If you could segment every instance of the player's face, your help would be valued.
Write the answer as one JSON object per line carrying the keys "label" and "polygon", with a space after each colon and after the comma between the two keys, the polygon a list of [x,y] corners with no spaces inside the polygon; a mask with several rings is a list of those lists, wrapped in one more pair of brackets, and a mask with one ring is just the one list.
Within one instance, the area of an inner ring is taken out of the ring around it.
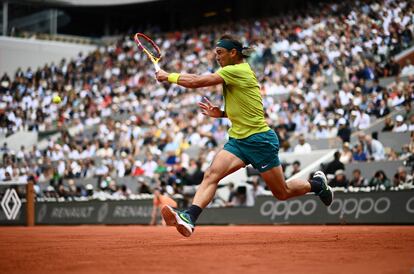
{"label": "player's face", "polygon": [[232,64],[232,58],[231,51],[221,47],[216,47],[215,52],[217,61],[221,67],[228,66],[226,65]]}

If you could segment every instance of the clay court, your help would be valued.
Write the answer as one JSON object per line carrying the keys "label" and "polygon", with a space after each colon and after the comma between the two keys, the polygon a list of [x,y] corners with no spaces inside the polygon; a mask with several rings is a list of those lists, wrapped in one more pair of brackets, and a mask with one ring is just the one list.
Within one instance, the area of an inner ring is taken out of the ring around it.
{"label": "clay court", "polygon": [[184,238],[176,232],[175,228],[138,226],[74,226],[70,227],[57,226],[31,227],[0,227],[0,273],[181,273],[350,273],[412,273],[414,266],[414,228],[410,226],[200,226],[190,239]]}

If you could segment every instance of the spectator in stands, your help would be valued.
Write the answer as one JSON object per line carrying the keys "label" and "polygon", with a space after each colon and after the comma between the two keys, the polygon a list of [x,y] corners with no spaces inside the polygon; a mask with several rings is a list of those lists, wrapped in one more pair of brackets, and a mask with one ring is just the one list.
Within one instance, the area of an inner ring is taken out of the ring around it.
{"label": "spectator in stands", "polygon": [[413,154],[414,153],[410,152],[410,145],[408,144],[404,144],[402,147],[402,149],[401,153],[398,157],[399,160],[403,160],[404,161],[409,159]]}
{"label": "spectator in stands", "polygon": [[[166,164],[161,158],[158,158],[157,161],[157,166],[155,170],[154,169],[154,173],[160,175],[168,172]],[[145,172],[142,168],[142,174],[146,173]],[[140,163],[139,166],[142,166],[142,162],[141,164],[139,160],[138,163]],[[140,173],[141,173],[141,171],[137,171]]]}
{"label": "spectator in stands", "polygon": [[353,126],[355,129],[362,130],[368,128],[370,125],[370,116],[361,109],[362,108],[357,108],[357,110],[353,110],[351,113],[351,116],[354,116]]}
{"label": "spectator in stands", "polygon": [[400,65],[396,62],[395,58],[391,58],[389,62],[388,62],[386,66],[386,70],[389,71],[389,75],[391,76],[395,76],[399,74],[400,70]]}
{"label": "spectator in stands", "polygon": [[377,77],[374,81],[374,82],[370,90],[370,93],[374,93],[379,94],[384,90],[384,87],[380,85],[379,80]]}
{"label": "spectator in stands", "polygon": [[384,171],[382,170],[378,170],[380,171],[375,172],[374,176],[369,182],[369,186],[374,188],[376,190],[382,190],[389,189],[391,186],[391,182],[387,177]]}
{"label": "spectator in stands", "polygon": [[407,172],[407,168],[403,166],[399,166],[396,173],[394,176],[393,184],[395,187],[406,188],[407,188],[413,184],[413,177]]}
{"label": "spectator in stands", "polygon": [[409,150],[413,155],[414,153],[414,132],[410,132],[410,137]]}
{"label": "spectator in stands", "polygon": [[118,186],[116,181],[115,180],[111,178],[109,181],[108,186],[108,191],[111,195],[117,197],[115,198],[120,198],[118,197],[119,191],[118,193],[119,187],[120,186]]}
{"label": "spectator in stands", "polygon": [[103,158],[107,157],[109,158],[113,156],[114,152],[113,153],[113,148],[110,146],[109,141],[105,141],[103,147],[99,149],[98,148],[97,155],[98,157],[102,157]]}
{"label": "spectator in stands", "polygon": [[368,153],[368,159],[372,161],[378,161],[383,160],[385,159],[385,155],[384,148],[381,142],[372,138],[372,136],[368,135],[366,136],[365,137],[366,145]]}
{"label": "spectator in stands", "polygon": [[393,131],[394,125],[394,123],[391,117],[386,117],[384,121],[384,126],[382,130],[384,132],[386,132]]}
{"label": "spectator in stands", "polygon": [[294,153],[309,153],[313,150],[312,149],[310,145],[310,144],[305,141],[305,138],[303,134],[302,133],[299,137],[299,143],[295,146],[294,151]]}
{"label": "spectator in stands", "polygon": [[247,201],[247,190],[246,186],[238,186],[236,190],[232,192],[232,194],[229,198],[229,202],[225,205],[228,207],[237,207],[248,206]]}
{"label": "spectator in stands", "polygon": [[199,159],[197,162],[196,160],[196,167],[194,171],[190,173],[189,174],[189,180],[187,184],[188,185],[199,185],[201,182],[204,176],[204,173],[201,168],[202,168],[202,163]]}
{"label": "spectator in stands", "polygon": [[93,194],[94,190],[93,185],[89,183],[89,184],[86,185],[84,189],[84,193],[83,193],[82,197],[85,197],[90,199],[92,198],[94,193]]}
{"label": "spectator in stands", "polygon": [[409,117],[408,131],[412,132],[413,130],[414,132],[414,114],[411,114]]}
{"label": "spectator in stands", "polygon": [[338,125],[339,127],[337,135],[342,141],[343,143],[346,142],[350,143],[351,130],[349,126],[348,127],[347,122],[345,118],[341,117],[338,121]]}
{"label": "spectator in stands", "polygon": [[386,159],[389,161],[393,161],[398,160],[398,155],[396,151],[392,148],[390,147],[386,147],[388,148],[385,148],[386,153],[385,156],[386,154]]}
{"label": "spectator in stands", "polygon": [[354,146],[353,153],[353,161],[360,161],[364,162],[367,161],[367,155],[363,148],[363,143],[359,142]]}
{"label": "spectator in stands", "polygon": [[348,188],[349,184],[349,180],[347,178],[343,169],[340,169],[335,172],[334,177],[329,183],[330,186],[333,187],[339,187]]}
{"label": "spectator in stands", "polygon": [[138,187],[137,192],[140,194],[151,194],[152,192],[148,184],[143,178],[139,177],[138,176],[137,184],[138,182]]}
{"label": "spectator in stands", "polygon": [[334,153],[334,157],[333,161],[329,162],[324,169],[324,171],[328,176],[328,174],[333,175],[338,170],[345,170],[345,166],[340,160],[341,154],[338,150]]}
{"label": "spectator in stands", "polygon": [[143,164],[142,167],[142,168],[144,171],[144,175],[148,177],[153,177],[155,171],[158,165],[156,161],[153,160],[153,157],[151,153],[147,153],[146,155],[146,159]]}
{"label": "spectator in stands", "polygon": [[3,154],[3,155],[8,153],[10,150],[8,146],[7,142],[4,142],[2,147],[0,148],[0,152],[4,153]]}
{"label": "spectator in stands", "polygon": [[329,119],[328,122],[328,129],[327,127],[328,134],[328,138],[335,138],[338,134],[338,129],[335,125],[335,121],[333,119]]}
{"label": "spectator in stands", "polygon": [[327,128],[327,122],[325,120],[321,120],[317,125],[317,129],[315,133],[315,138],[318,139],[325,139],[329,137],[329,132]]}
{"label": "spectator in stands", "polygon": [[349,183],[350,186],[357,187],[361,187],[366,186],[368,185],[368,181],[361,175],[361,170],[359,169],[354,169],[352,173],[352,178]]}
{"label": "spectator in stands", "polygon": [[[192,128],[193,137],[183,136],[187,140],[192,140],[192,145],[205,145],[204,134],[213,134],[217,124],[207,130],[201,130],[199,126],[203,118],[194,114],[194,105],[199,99],[180,87],[166,87],[156,84],[147,72],[150,64],[140,62],[134,49],[129,46],[130,40],[122,38],[117,44],[87,56],[80,56],[74,60],[67,60],[41,68],[36,71],[18,69],[13,80],[5,74],[0,81],[0,108],[4,113],[0,115],[0,131],[6,133],[26,128],[39,131],[56,130],[55,122],[65,127],[75,126],[80,133],[75,139],[81,140],[91,137],[85,134],[89,125],[98,125],[97,137],[102,138],[102,145],[107,141],[115,159],[96,160],[96,168],[87,157],[96,157],[97,152],[105,154],[98,143],[79,149],[67,139],[61,138],[61,147],[41,148],[27,159],[17,161],[17,153],[10,155],[12,163],[3,162],[2,177],[12,180],[19,177],[18,170],[29,162],[29,169],[39,175],[40,181],[52,179],[54,165],[59,165],[57,174],[65,178],[78,176],[82,177],[101,176],[116,172],[113,161],[122,158],[120,151],[133,150],[134,157],[144,154],[149,149],[153,155],[166,156],[160,149],[167,134],[165,130],[168,121],[179,133],[185,128]],[[281,120],[282,128],[295,134],[307,133],[312,127],[314,113],[323,113],[322,118],[326,119],[337,110],[338,136],[345,142],[350,142],[351,129],[345,126],[351,104],[361,101],[361,111],[366,104],[372,103],[378,111],[378,118],[387,114],[387,108],[401,104],[401,100],[410,101],[409,87],[394,84],[389,91],[380,85],[378,77],[394,75],[399,72],[399,66],[391,57],[412,43],[412,23],[406,23],[413,9],[410,1],[386,1],[374,6],[368,4],[367,12],[361,12],[360,4],[343,1],[319,10],[316,17],[311,10],[306,16],[289,15],[273,18],[266,24],[236,23],[231,28],[251,34],[253,40],[265,33],[270,33],[262,42],[265,53],[256,52],[257,58],[251,58],[258,65],[257,74],[269,91],[266,95],[301,91],[298,87],[306,91],[303,96],[292,96],[280,102],[265,95],[265,99],[272,113],[266,113],[272,125]],[[183,70],[204,70],[207,66],[211,72],[215,70],[213,62],[206,54],[205,45],[210,45],[214,36],[209,31],[198,29],[195,33],[205,35],[207,42],[197,44],[197,60],[202,60],[196,67],[192,59],[178,64],[172,61],[172,57],[165,56],[164,66],[169,67],[179,66]],[[194,57],[193,32],[180,32],[180,39],[159,33],[171,53]],[[119,114],[128,115],[133,112],[135,119],[119,122],[119,127],[115,127],[107,117],[114,117]],[[293,43],[290,31],[285,31],[285,19],[303,27],[295,34]],[[175,120],[173,111],[164,105],[181,109],[191,122]],[[375,78],[366,103],[357,92],[360,88],[363,94],[367,93],[367,84],[362,79],[372,79],[373,74]],[[322,92],[326,85],[333,83],[341,88],[337,95]],[[64,102],[58,106],[51,103],[53,92],[59,92]],[[287,135],[280,139],[281,148],[290,151]],[[367,25],[372,32],[361,40],[361,34]],[[298,106],[303,106],[302,114],[293,119]],[[128,175],[128,164],[124,162],[124,175]],[[331,20],[341,20],[342,24],[330,24]],[[295,128],[290,120],[299,121]],[[392,118],[387,129],[392,130]],[[327,51],[319,51],[320,44]],[[163,171],[152,174],[156,178]],[[407,129],[411,131],[411,118]],[[335,5],[335,12],[329,13]],[[342,36],[350,30],[349,36]],[[82,161],[75,158],[81,155]]]}
{"label": "spectator in stands", "polygon": [[276,133],[281,144],[281,148],[283,148],[283,144],[285,144],[289,145],[284,151],[286,151],[287,152],[290,147],[288,140],[289,140],[290,136],[285,126],[283,125],[278,125],[275,130]]}
{"label": "spectator in stands", "polygon": [[7,73],[4,73],[2,77],[0,79],[0,95],[5,93],[9,88],[11,83],[11,80]]}
{"label": "spectator in stands", "polygon": [[59,194],[58,194],[53,186],[49,185],[49,187],[48,185],[44,191],[44,195],[42,195],[46,198],[59,198]]}
{"label": "spectator in stands", "polygon": [[68,194],[67,192],[68,196],[74,197],[77,196],[77,187],[75,181],[73,179],[69,179],[71,180],[68,180],[68,190],[67,188]]}
{"label": "spectator in stands", "polygon": [[260,176],[254,176],[251,181],[246,182],[252,185],[251,192],[253,195],[255,199],[258,196],[267,194],[265,189],[261,184],[260,180]]}
{"label": "spectator in stands", "polygon": [[408,127],[406,123],[404,123],[404,119],[402,115],[397,115],[395,119],[396,123],[392,131],[395,132],[406,132],[408,129]]}
{"label": "spectator in stands", "polygon": [[344,164],[348,164],[348,163],[352,162],[353,156],[352,149],[351,151],[350,144],[348,142],[344,142],[342,147],[342,151],[340,153],[340,157],[339,161]]}
{"label": "spectator in stands", "polygon": [[402,68],[401,72],[401,76],[403,76],[414,75],[414,65],[411,64],[411,60],[407,58],[405,66]]}
{"label": "spectator in stands", "polygon": [[57,192],[56,190],[58,197],[62,197],[66,198],[70,196],[69,192],[68,191],[67,187],[64,186],[63,182],[58,182],[57,187]]}
{"label": "spectator in stands", "polygon": [[255,205],[256,197],[260,195],[264,195],[266,192],[264,188],[260,183],[259,176],[255,176],[252,178],[253,180],[246,181],[247,184],[244,186],[246,190],[246,201],[245,206],[246,206],[250,207]]}
{"label": "spectator in stands", "polygon": [[234,187],[234,183],[233,182],[229,182],[227,186],[228,188],[229,195],[226,202],[226,207],[229,203],[230,204],[231,201],[236,194],[236,191]]}
{"label": "spectator in stands", "polygon": [[381,118],[388,115],[390,112],[390,110],[385,101],[386,100],[380,100],[380,103],[378,107],[376,108],[375,109],[373,113],[377,118]]}
{"label": "spectator in stands", "polygon": [[292,169],[291,173],[289,177],[290,177],[300,172],[301,170],[301,165],[300,161],[297,160],[293,162],[292,165]]}

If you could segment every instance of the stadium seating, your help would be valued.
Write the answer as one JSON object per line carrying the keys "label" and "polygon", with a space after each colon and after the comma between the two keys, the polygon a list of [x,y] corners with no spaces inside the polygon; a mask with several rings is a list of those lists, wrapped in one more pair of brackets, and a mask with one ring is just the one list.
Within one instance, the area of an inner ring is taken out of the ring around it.
{"label": "stadium seating", "polygon": [[[98,188],[96,174],[82,177],[86,171],[106,170],[107,175],[136,192],[136,178],[130,176],[134,165],[145,162],[148,154],[155,156],[158,166],[166,168],[169,177],[189,175],[195,170],[194,160],[203,162],[202,170],[206,169],[217,151],[226,139],[226,130],[229,125],[225,119],[215,120],[200,115],[196,104],[205,95],[218,106],[223,104],[218,88],[189,90],[173,85],[161,85],[154,80],[154,71],[137,51],[129,36],[125,36],[114,44],[53,64],[39,64],[37,68],[16,71],[14,75],[4,75],[1,79],[0,93],[2,97],[0,133],[9,134],[28,129],[38,133],[57,130],[58,134],[43,142],[36,148],[28,147],[16,157],[6,151],[2,153],[7,155],[0,170],[0,180],[18,180],[33,176],[44,189],[52,182],[74,178],[81,187],[91,184]],[[231,32],[240,36],[245,44],[249,43],[256,48],[249,61],[253,66],[261,86],[266,118],[270,126],[277,131],[281,144],[281,158],[290,164],[299,157],[292,152],[297,143],[297,136],[304,135],[312,150],[311,154],[299,158],[303,169],[333,150],[341,149],[343,145],[336,132],[342,117],[352,132],[351,142],[352,148],[358,141],[355,134],[361,130],[369,134],[377,131],[379,140],[386,147],[395,151],[398,159],[403,144],[412,143],[408,129],[405,133],[381,132],[384,118],[377,115],[382,99],[390,111],[390,118],[402,114],[408,127],[414,129],[413,121],[409,120],[414,80],[410,77],[398,79],[399,69],[392,56],[413,44],[413,39],[401,30],[412,30],[413,23],[408,23],[406,15],[396,12],[386,18],[384,11],[398,8],[392,4],[375,1],[370,5],[358,2],[326,4],[325,9],[310,10],[306,17],[295,14],[232,24],[231,28],[225,24],[217,28],[221,32]],[[196,32],[186,31],[153,34],[165,53],[160,66],[169,71],[184,71],[196,73],[214,72],[218,67],[210,50],[217,37],[210,28],[200,27]],[[389,175],[402,161],[348,163],[346,173],[358,166],[368,178],[376,168],[384,168]],[[59,94],[64,100],[59,106],[51,103],[53,94]],[[153,185],[170,182],[155,176],[149,179]],[[410,11],[414,11],[411,1],[402,1],[398,4]],[[399,28],[386,28],[386,23],[393,19]],[[119,169],[125,170],[125,177],[116,177]],[[98,155],[99,150],[110,155],[106,158]],[[349,37],[341,35],[352,28]],[[375,79],[380,79],[379,86],[375,86]],[[370,36],[362,35],[370,30]]]}

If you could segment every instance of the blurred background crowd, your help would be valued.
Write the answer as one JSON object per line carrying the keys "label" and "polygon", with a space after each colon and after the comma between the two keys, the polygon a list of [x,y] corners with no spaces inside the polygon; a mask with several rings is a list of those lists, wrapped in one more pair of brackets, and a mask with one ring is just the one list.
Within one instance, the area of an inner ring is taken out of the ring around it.
{"label": "blurred background crowd", "polygon": [[[324,164],[325,171],[330,174],[331,184],[339,188],[382,190],[412,185],[414,138],[412,133],[410,143],[402,144],[399,150],[388,149],[378,139],[376,134],[363,133],[376,121],[384,119],[385,125],[380,132],[414,132],[414,116],[412,109],[414,86],[413,66],[409,63],[402,67],[395,61],[394,56],[413,45],[414,21],[414,1],[383,1],[322,3],[301,13],[294,12],[276,17],[241,21],[237,23],[200,27],[189,30],[161,33],[148,33],[160,46],[164,56],[160,64],[165,70],[200,74],[215,72],[218,68],[214,54],[215,41],[224,33],[233,33],[247,46],[251,46],[254,50],[248,61],[252,66],[261,85],[266,118],[270,126],[277,132],[281,145],[280,152],[309,153],[313,149],[307,140],[324,139],[341,144],[333,162]],[[0,181],[34,181],[37,185],[37,196],[60,197],[128,198],[132,195],[151,193],[156,186],[171,195],[190,197],[216,152],[227,139],[228,119],[213,119],[203,116],[195,104],[205,96],[218,105],[222,105],[221,87],[192,90],[173,85],[157,83],[150,63],[138,51],[129,33],[112,45],[100,47],[88,54],[79,54],[76,58],[25,70],[18,69],[14,75],[3,74],[0,80],[0,133],[7,137],[20,130],[40,132],[59,131],[60,137],[56,140],[49,138],[44,146],[21,147],[19,151],[11,150],[5,142],[1,148]],[[356,162],[384,161],[403,160],[409,164],[397,169],[393,178],[388,178],[381,169],[369,178],[362,178],[359,170],[354,170],[352,178],[344,176],[344,164]],[[260,179],[253,178],[246,186],[234,189],[229,185],[229,198],[221,205],[248,205],[247,196],[263,194],[266,190]],[[300,171],[301,162],[293,162],[287,178]],[[137,182],[133,190],[119,178],[126,177]],[[78,184],[79,179],[95,178],[98,184]],[[64,99],[60,105],[52,104],[52,98],[56,93]],[[380,85],[380,79],[392,79],[385,85]],[[351,139],[352,133],[358,137],[354,143]],[[401,110],[398,115],[389,115],[396,110]]]}

